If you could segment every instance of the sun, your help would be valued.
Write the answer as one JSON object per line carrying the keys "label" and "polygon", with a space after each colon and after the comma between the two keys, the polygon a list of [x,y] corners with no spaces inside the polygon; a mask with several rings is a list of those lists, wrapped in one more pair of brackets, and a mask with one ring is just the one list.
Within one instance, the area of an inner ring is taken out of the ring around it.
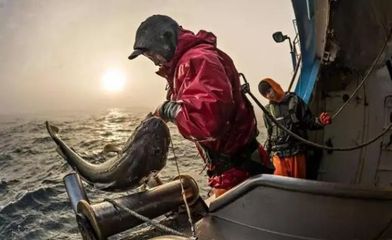
{"label": "sun", "polygon": [[119,92],[123,90],[125,85],[125,75],[122,71],[115,69],[107,69],[102,76],[102,80],[101,84],[103,89],[104,90],[108,92]]}

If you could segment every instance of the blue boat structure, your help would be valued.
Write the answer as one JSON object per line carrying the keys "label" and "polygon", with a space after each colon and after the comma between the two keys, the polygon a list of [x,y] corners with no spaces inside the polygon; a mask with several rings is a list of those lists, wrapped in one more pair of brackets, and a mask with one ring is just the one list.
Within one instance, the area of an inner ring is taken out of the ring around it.
{"label": "blue boat structure", "polygon": [[[189,209],[193,228],[180,230],[174,226],[169,229],[169,235],[155,236],[155,240],[195,239],[204,240],[258,240],[263,239],[278,240],[355,239],[392,239],[392,31],[392,0],[292,0],[298,37],[294,44],[299,44],[300,54],[292,51],[293,64],[298,66],[299,74],[294,91],[309,104],[313,112],[333,112],[333,123],[322,130],[310,134],[310,141],[325,147],[313,147],[310,156],[311,179],[299,179],[270,175],[259,175],[251,178],[217,198],[204,200],[199,197],[197,185],[191,177],[182,177],[172,182],[161,184],[148,190],[120,198],[96,203],[90,203],[76,174],[66,176],[65,183],[84,239],[104,239],[144,222],[143,216],[150,219],[171,211],[179,211],[186,216]],[[284,36],[278,33],[273,37],[284,41]]]}

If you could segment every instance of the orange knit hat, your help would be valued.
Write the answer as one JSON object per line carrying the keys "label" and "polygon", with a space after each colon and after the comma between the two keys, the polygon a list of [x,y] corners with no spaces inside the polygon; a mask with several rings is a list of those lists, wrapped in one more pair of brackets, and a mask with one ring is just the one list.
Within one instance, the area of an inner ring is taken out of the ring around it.
{"label": "orange knit hat", "polygon": [[[271,101],[280,102],[283,98],[285,94],[281,86],[276,82],[273,79],[269,78],[265,78],[260,81],[259,85],[265,82],[274,90],[275,94],[275,95],[274,99],[272,99],[266,98],[269,99]],[[267,96],[262,95],[265,97]]]}

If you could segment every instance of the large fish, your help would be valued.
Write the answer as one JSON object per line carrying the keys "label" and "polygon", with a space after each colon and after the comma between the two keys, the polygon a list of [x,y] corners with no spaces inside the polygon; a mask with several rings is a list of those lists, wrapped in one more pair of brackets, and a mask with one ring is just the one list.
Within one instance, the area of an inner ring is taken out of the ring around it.
{"label": "large fish", "polygon": [[58,128],[51,125],[46,120],[46,127],[51,137],[57,145],[59,153],[83,179],[103,190],[110,191],[122,191],[137,187],[145,183],[147,179],[157,174],[166,164],[167,155],[170,142],[170,135],[169,130],[166,124],[162,119],[155,117],[146,117],[136,129],[122,149],[111,146],[106,146],[104,151],[117,151],[119,155],[99,164],[93,164],[81,157],[58,136]]}

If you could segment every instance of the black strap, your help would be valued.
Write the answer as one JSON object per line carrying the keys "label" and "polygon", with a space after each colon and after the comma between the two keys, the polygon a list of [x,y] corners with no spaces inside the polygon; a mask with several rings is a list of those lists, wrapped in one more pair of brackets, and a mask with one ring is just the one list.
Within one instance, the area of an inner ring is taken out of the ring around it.
{"label": "black strap", "polygon": [[[215,176],[219,175],[233,167],[239,168],[243,169],[247,171],[252,170],[245,166],[251,165],[254,166],[254,164],[249,164],[246,162],[254,162],[255,164],[258,162],[253,161],[251,158],[252,153],[258,149],[259,145],[258,140],[254,139],[251,141],[235,154],[231,156],[224,154],[219,153],[203,148],[206,154],[207,160],[210,165],[209,169],[207,171],[208,176]],[[262,165],[261,162],[258,164]]]}

